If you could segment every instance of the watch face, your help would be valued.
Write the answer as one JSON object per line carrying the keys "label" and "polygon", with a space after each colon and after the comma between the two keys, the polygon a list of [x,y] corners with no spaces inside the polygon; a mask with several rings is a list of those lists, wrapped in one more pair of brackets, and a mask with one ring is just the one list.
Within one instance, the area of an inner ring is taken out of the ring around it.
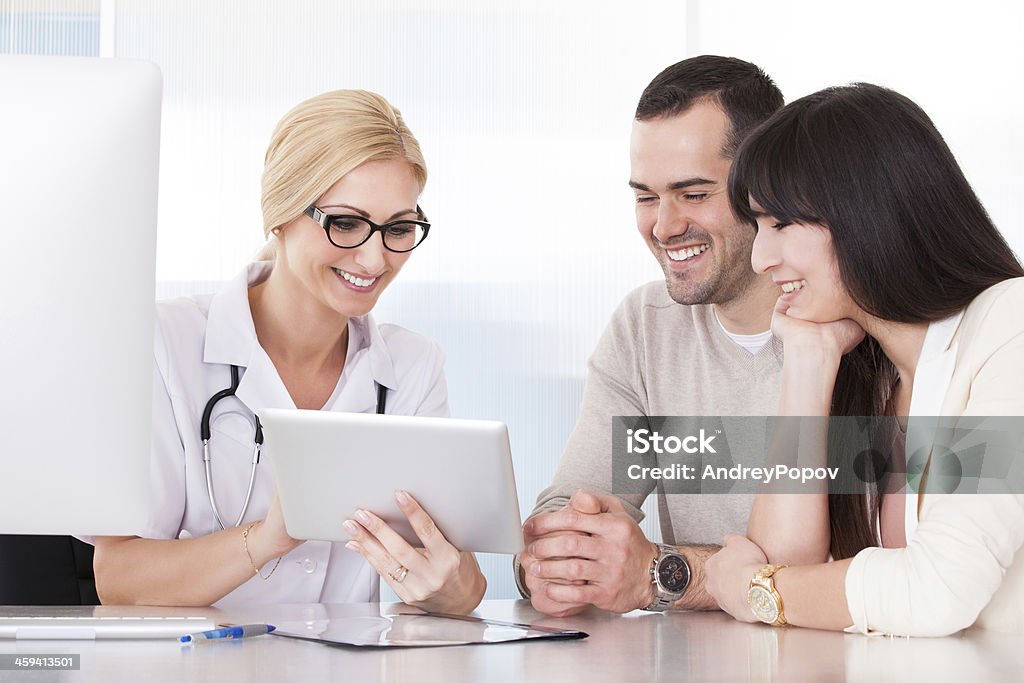
{"label": "watch face", "polygon": [[752,586],[748,592],[748,601],[751,608],[756,617],[763,622],[771,624],[778,620],[779,614],[779,607],[775,598],[770,591],[761,586]]}
{"label": "watch face", "polygon": [[689,568],[681,557],[677,555],[666,555],[659,563],[657,569],[657,577],[660,584],[666,591],[674,593],[682,593],[686,588],[688,584],[690,576]]}

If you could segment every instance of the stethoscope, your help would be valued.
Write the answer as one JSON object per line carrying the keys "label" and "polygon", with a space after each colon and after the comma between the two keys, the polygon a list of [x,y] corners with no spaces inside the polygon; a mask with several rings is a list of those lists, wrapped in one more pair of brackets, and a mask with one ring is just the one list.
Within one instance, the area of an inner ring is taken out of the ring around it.
{"label": "stethoscope", "polygon": [[[222,529],[226,528],[217,506],[213,489],[209,443],[211,435],[211,417],[214,408],[219,401],[227,397],[234,396],[239,385],[239,366],[230,365],[231,385],[213,395],[206,404],[201,419],[200,428],[203,450],[203,459],[210,504],[218,523]],[[242,507],[234,526],[240,525],[249,506],[254,485],[257,466],[260,460],[261,448],[264,440],[262,428],[259,418],[254,415],[255,423],[254,447],[249,482],[246,496]],[[387,387],[375,382],[377,389],[376,414],[384,414],[385,410]]]}

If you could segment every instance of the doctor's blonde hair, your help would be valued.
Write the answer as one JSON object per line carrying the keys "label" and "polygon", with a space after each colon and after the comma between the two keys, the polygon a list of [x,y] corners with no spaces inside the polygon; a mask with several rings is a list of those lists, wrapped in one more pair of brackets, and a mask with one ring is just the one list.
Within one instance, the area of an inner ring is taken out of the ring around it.
{"label": "doctor's blonde hair", "polygon": [[[335,90],[303,101],[288,112],[275,127],[267,152],[262,180],[262,207],[265,237],[270,238],[272,231],[296,219],[334,184],[345,175],[366,162],[389,159],[403,159],[409,163],[422,189],[427,179],[426,165],[418,142],[406,125],[399,111],[378,94],[362,90]],[[272,239],[260,252],[259,259],[272,259],[276,250]]]}

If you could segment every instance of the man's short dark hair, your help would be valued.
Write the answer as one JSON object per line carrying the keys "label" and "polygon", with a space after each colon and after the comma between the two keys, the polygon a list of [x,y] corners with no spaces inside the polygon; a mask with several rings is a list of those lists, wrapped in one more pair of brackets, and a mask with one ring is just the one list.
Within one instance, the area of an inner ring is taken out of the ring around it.
{"label": "man's short dark hair", "polygon": [[635,118],[642,121],[679,115],[701,101],[714,101],[726,114],[732,124],[721,154],[726,158],[733,158],[740,144],[754,128],[783,106],[784,100],[781,92],[770,77],[756,65],[734,58],[709,55],[703,55],[684,60],[670,66],[655,77],[643,92],[637,106]]}

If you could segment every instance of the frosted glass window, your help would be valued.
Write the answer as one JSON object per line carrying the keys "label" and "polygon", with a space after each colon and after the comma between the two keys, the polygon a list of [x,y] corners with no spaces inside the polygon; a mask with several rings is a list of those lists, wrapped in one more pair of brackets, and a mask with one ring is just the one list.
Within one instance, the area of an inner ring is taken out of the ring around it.
{"label": "frosted glass window", "polygon": [[0,53],[46,55],[81,56],[98,56],[100,43],[100,0],[0,0]]}

